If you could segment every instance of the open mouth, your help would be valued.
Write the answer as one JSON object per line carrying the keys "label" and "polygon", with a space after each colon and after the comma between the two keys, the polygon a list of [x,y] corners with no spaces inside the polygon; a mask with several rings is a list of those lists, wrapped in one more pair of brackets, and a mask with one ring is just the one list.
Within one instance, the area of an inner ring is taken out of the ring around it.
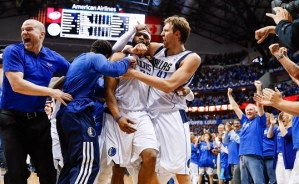
{"label": "open mouth", "polygon": [[24,43],[28,43],[32,40],[30,38],[26,38],[22,40],[24,40]]}

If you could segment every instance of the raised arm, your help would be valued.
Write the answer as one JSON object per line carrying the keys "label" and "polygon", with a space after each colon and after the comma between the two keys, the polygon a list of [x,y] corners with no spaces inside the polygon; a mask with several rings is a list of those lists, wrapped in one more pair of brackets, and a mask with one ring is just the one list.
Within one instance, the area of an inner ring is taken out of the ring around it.
{"label": "raised arm", "polygon": [[144,24],[139,24],[141,25],[137,25],[132,28],[131,28],[119,38],[117,42],[113,45],[112,50],[113,54],[115,52],[120,52],[124,49],[128,42],[135,34],[137,32],[141,30],[148,30],[147,26]]}
{"label": "raised arm", "polygon": [[230,88],[228,88],[228,93],[227,93],[230,104],[232,107],[234,111],[240,120],[241,120],[243,113],[241,109],[240,110],[239,106],[234,99],[232,95],[232,91],[234,91]]}
{"label": "raised arm", "polygon": [[267,133],[267,138],[272,138],[274,135],[274,127],[276,123],[276,119],[275,119],[273,114],[271,112],[270,117],[270,124],[271,122],[269,129]]}
{"label": "raised arm", "polygon": [[299,80],[299,66],[288,58],[287,55],[287,49],[285,47],[281,47],[281,49],[278,44],[273,44],[269,46],[269,49],[273,56],[277,58],[277,60],[281,63],[284,68],[288,73],[290,75],[296,79]]}
{"label": "raised arm", "polygon": [[[255,81],[254,84],[256,87],[257,91],[256,93],[260,95],[262,94],[262,83],[259,81]],[[257,106],[258,114],[260,117],[264,114],[264,109],[261,103],[257,102]]]}
{"label": "raised arm", "polygon": [[272,106],[279,110],[290,114],[299,116],[299,110],[298,112],[299,106],[299,102],[295,102],[284,100],[283,101],[282,96],[280,92],[276,89],[276,91],[272,90],[273,89],[265,88],[267,89],[263,89],[263,95],[255,95],[254,97],[255,101],[256,101],[264,105],[271,106]]}
{"label": "raised arm", "polygon": [[256,39],[258,44],[262,43],[269,35],[270,34],[275,34],[275,28],[277,27],[273,26],[267,26],[265,27],[264,27],[255,31],[255,39]]}
{"label": "raised arm", "polygon": [[286,121],[286,115],[285,117],[284,112],[281,112],[278,117],[279,128],[281,133],[281,136],[284,137],[288,132],[287,128],[285,127],[283,122]]}

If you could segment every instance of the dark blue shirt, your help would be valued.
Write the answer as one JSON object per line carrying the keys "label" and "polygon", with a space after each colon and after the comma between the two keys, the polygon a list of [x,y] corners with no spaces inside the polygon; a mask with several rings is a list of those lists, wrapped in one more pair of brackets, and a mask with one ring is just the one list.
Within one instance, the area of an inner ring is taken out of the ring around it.
{"label": "dark blue shirt", "polygon": [[98,79],[103,75],[113,77],[118,77],[125,73],[130,65],[130,58],[125,58],[117,62],[112,62],[108,61],[106,57],[102,54],[88,53],[83,53],[74,60],[67,73],[65,83],[63,87],[63,91],[72,95],[73,99],[66,107],[66,109],[63,105],[58,113],[59,114],[65,110],[75,113],[80,112],[89,106],[94,106],[94,90]]}
{"label": "dark blue shirt", "polygon": [[[3,55],[3,72],[20,72],[24,74],[23,79],[37,85],[47,87],[55,71],[64,75],[66,74],[70,65],[68,61],[59,54],[54,51],[50,50],[49,48],[43,47],[38,55],[36,55],[32,52],[25,50],[24,45],[22,43],[18,44],[11,45],[5,48]],[[3,83],[2,88],[2,102],[1,107],[7,109],[18,110],[24,112],[35,112],[44,110],[46,100],[47,96],[32,96],[18,93],[13,91],[11,86],[6,76],[4,75]]]}

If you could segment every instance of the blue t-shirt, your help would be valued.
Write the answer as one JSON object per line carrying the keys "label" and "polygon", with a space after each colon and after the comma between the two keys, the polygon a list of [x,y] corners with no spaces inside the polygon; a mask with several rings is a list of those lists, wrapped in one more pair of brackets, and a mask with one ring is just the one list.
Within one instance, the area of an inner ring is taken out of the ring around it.
{"label": "blue t-shirt", "polygon": [[[229,140],[228,145],[229,154],[228,155],[228,163],[231,164],[239,165],[240,161],[239,156],[239,143],[235,142],[234,140],[230,138],[230,135],[227,136],[229,136],[228,139]],[[235,132],[239,135],[240,134],[240,130],[239,130]]]}
{"label": "blue t-shirt", "polygon": [[277,149],[276,153],[282,153],[283,150],[282,145],[282,138],[280,130],[277,128],[275,132],[274,137],[276,136],[276,139]]}
{"label": "blue t-shirt", "polygon": [[198,145],[199,150],[198,159],[198,166],[201,167],[207,167],[214,168],[214,163],[213,161],[214,157],[211,150],[214,148],[213,143],[214,142],[210,142],[210,151],[208,148],[206,142],[200,142]]}
{"label": "blue t-shirt", "polygon": [[[267,135],[268,132],[270,127],[266,127],[264,130],[263,139],[263,155],[264,157],[268,156],[272,156],[273,158],[274,152],[274,135],[272,138],[268,138]],[[278,126],[274,126],[274,131],[276,130]]]}
{"label": "blue t-shirt", "polygon": [[[193,143],[191,143],[191,162],[197,165],[198,163],[198,159],[199,149],[195,147]],[[198,145],[199,147],[199,144]]]}
{"label": "blue t-shirt", "polygon": [[293,116],[292,127],[293,143],[293,147],[295,150],[299,149],[299,132],[298,134],[299,130],[299,116]]}
{"label": "blue t-shirt", "polygon": [[[37,85],[47,87],[49,84],[54,72],[58,72],[65,76],[68,70],[70,65],[68,61],[56,52],[49,49],[45,47],[43,47],[38,55],[36,55],[32,52],[25,50],[23,43],[11,45],[5,48],[3,55],[3,72],[20,72],[24,74],[23,79]],[[17,110],[24,112],[40,112],[44,110],[45,104],[47,97],[45,96],[32,96],[18,93],[13,91],[11,86],[6,76],[4,74],[2,89],[2,102],[1,107],[6,109]]]}
{"label": "blue t-shirt", "polygon": [[248,154],[257,155],[263,157],[263,132],[266,126],[266,119],[265,112],[261,117],[257,115],[255,118],[250,120],[243,114],[241,119],[240,122],[242,124],[242,128],[240,134],[240,140],[239,155],[250,155]]}
{"label": "blue t-shirt", "polygon": [[[228,168],[229,164],[228,163],[228,153],[226,153],[222,151],[220,153],[220,167],[222,168],[226,168],[224,169]],[[227,148],[228,148],[228,144],[222,143],[223,146]]]}
{"label": "blue t-shirt", "polygon": [[94,99],[93,101],[95,87],[98,80],[102,75],[113,77],[118,77],[125,73],[130,65],[130,61],[129,58],[125,58],[117,62],[110,62],[105,56],[101,54],[89,53],[84,53],[79,56],[75,58],[67,73],[65,83],[63,87],[63,91],[72,95],[73,99],[67,106],[68,107],[62,106],[57,114],[59,114],[66,110],[69,112],[75,113],[83,111],[86,108],[94,105]]}

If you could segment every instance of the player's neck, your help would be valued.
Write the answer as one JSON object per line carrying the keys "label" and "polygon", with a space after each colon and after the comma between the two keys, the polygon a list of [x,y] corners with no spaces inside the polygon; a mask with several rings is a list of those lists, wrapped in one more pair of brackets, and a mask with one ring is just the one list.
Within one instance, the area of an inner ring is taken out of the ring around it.
{"label": "player's neck", "polygon": [[167,56],[169,56],[177,54],[182,52],[185,51],[185,48],[183,44],[180,44],[180,45],[169,47],[171,48],[168,48],[167,52]]}

